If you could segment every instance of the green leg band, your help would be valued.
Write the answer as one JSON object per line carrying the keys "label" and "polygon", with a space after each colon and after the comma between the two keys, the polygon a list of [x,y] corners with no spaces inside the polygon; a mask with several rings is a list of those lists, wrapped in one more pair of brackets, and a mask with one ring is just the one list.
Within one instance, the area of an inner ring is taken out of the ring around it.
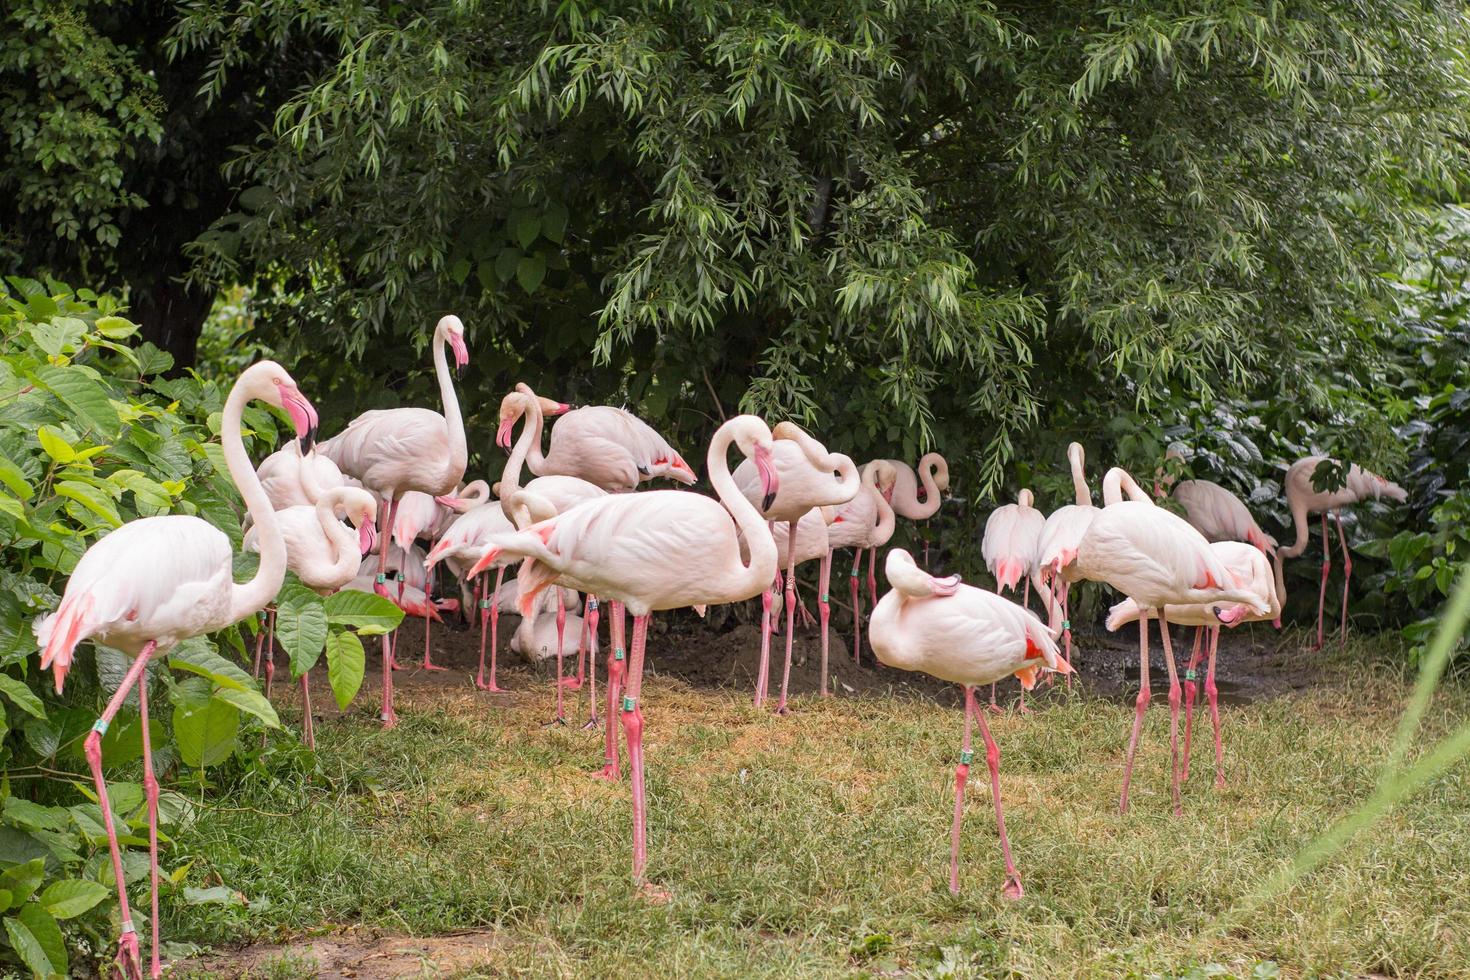
{"label": "green leg band", "polygon": [[92,727],[92,730],[100,735],[105,735],[109,727],[109,721],[99,718]]}
{"label": "green leg band", "polygon": [[384,584],[386,581],[386,573],[378,573],[376,576],[376,580],[377,584]]}
{"label": "green leg band", "polygon": [[479,607],[482,609],[489,609],[492,603],[490,599],[481,599],[479,602]]}
{"label": "green leg band", "polygon": [[630,696],[624,696],[622,703],[622,710],[625,712],[633,712],[636,708],[636,699]]}
{"label": "green leg band", "polygon": [[1187,669],[1185,673],[1185,679],[1189,681],[1195,681],[1197,678],[1197,673],[1195,669]]}
{"label": "green leg band", "polygon": [[972,763],[973,759],[973,750],[965,750],[961,752],[960,760],[961,764],[968,765]]}
{"label": "green leg band", "polygon": [[622,648],[615,648],[614,653],[614,661],[622,661],[626,658]]}

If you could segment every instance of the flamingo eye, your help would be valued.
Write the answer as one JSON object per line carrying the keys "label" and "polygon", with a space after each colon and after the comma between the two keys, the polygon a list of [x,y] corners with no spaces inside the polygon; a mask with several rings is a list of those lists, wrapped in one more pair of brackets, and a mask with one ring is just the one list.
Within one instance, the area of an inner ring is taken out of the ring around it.
{"label": "flamingo eye", "polygon": [[272,378],[273,385],[279,386],[283,383],[280,378]]}

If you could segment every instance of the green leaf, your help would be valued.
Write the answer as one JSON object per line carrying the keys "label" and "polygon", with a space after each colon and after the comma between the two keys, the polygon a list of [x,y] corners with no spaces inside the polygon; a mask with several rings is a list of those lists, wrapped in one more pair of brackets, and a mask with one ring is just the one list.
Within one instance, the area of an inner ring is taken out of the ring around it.
{"label": "green leaf", "polygon": [[240,719],[240,712],[235,705],[212,696],[204,705],[184,704],[176,706],[173,715],[173,727],[180,758],[188,765],[200,769],[215,765],[229,758],[234,750]]}
{"label": "green leaf", "polygon": [[327,638],[328,620],[322,597],[303,586],[295,585],[283,589],[277,602],[276,636],[290,660],[293,676],[298,677],[310,670],[320,656]]}
{"label": "green leaf", "polygon": [[450,277],[457,284],[463,284],[467,278],[471,269],[471,262],[465,258],[461,258],[452,265],[450,272]]}
{"label": "green leaf", "polygon": [[554,204],[542,215],[541,226],[541,234],[552,242],[559,244],[563,242],[569,215],[568,210],[563,204]]}
{"label": "green leaf", "polygon": [[328,676],[339,710],[345,710],[360,689],[365,673],[365,654],[361,641],[355,633],[345,632],[334,632],[329,636],[326,646],[326,656],[328,664]]}
{"label": "green leaf", "polygon": [[59,925],[50,913],[38,903],[30,903],[20,909],[16,917],[31,933],[43,950],[54,975],[61,975],[66,973],[68,965],[68,956]]}
{"label": "green leaf", "polygon": [[46,978],[51,976],[54,971],[48,954],[41,941],[19,917],[6,916],[3,921],[10,944],[16,954],[35,977]]}
{"label": "green leaf", "polygon": [[138,332],[139,326],[123,317],[113,315],[100,317],[95,323],[95,328],[104,336],[113,340],[123,340]]}
{"label": "green leaf", "polygon": [[280,721],[277,713],[269,701],[259,692],[252,690],[240,690],[233,688],[221,688],[214,693],[214,697],[224,701],[258,718],[271,728],[280,728]]}
{"label": "green leaf", "polygon": [[8,488],[22,501],[28,501],[34,494],[34,489],[18,465],[6,456],[0,453],[0,482]]}
{"label": "green leaf", "polygon": [[325,611],[329,624],[350,627],[364,635],[381,635],[392,631],[400,625],[404,617],[404,611],[390,600],[377,594],[353,590],[343,590],[328,596],[325,601]]}
{"label": "green leaf", "polygon": [[37,900],[55,919],[69,919],[85,913],[107,897],[108,890],[99,883],[80,879],[68,879],[54,882],[44,890]]}
{"label": "green leaf", "polygon": [[494,272],[497,279],[500,283],[508,283],[516,273],[517,265],[522,257],[522,250],[512,247],[506,247],[499,252],[494,263]]}
{"label": "green leaf", "polygon": [[37,437],[43,450],[53,459],[59,463],[65,464],[71,462],[77,457],[69,442],[50,426],[42,425],[37,429]]}
{"label": "green leaf", "polygon": [[12,907],[13,901],[12,893],[8,890],[0,889],[0,913],[7,911]]}
{"label": "green leaf", "polygon": [[101,441],[109,441],[117,432],[120,422],[103,385],[77,368],[62,368],[48,365],[36,368],[35,375],[39,383],[53,393],[77,415],[77,420],[90,426]]}
{"label": "green leaf", "polygon": [[524,257],[520,259],[516,267],[516,279],[520,286],[528,295],[534,293],[544,280],[546,272],[546,264],[545,255],[539,254]]}
{"label": "green leaf", "polygon": [[3,807],[4,817],[9,822],[28,829],[38,829],[64,831],[70,826],[70,814],[62,807],[43,806],[32,801],[16,797],[6,797]]}
{"label": "green leaf", "polygon": [[0,887],[9,891],[16,903],[27,901],[44,880],[44,858],[35,858],[24,863],[13,866],[0,875]]}
{"label": "green leaf", "polygon": [[110,497],[102,491],[88,484],[75,480],[63,480],[56,485],[55,491],[58,495],[76,501],[89,511],[95,514],[114,527],[120,526],[122,521]]}
{"label": "green leaf", "polygon": [[255,681],[240,667],[220,655],[209,641],[200,636],[181,643],[170,652],[169,662],[170,668],[186,670],[208,679],[218,686],[243,691],[259,691]]}
{"label": "green leaf", "polygon": [[0,673],[0,691],[22,710],[38,719],[43,719],[47,717],[43,703],[31,690],[28,686],[18,679],[5,673]]}
{"label": "green leaf", "polygon": [[50,758],[55,755],[60,746],[60,731],[44,720],[32,718],[26,721],[23,727],[24,736],[27,743],[41,758]]}
{"label": "green leaf", "polygon": [[510,221],[514,238],[520,244],[523,249],[529,248],[535,241],[541,232],[541,216],[528,209],[513,211]]}

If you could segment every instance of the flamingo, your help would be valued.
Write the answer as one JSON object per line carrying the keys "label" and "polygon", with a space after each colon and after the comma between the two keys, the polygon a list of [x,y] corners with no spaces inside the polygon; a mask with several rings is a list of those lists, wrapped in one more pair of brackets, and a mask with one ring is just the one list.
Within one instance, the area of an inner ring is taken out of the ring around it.
{"label": "flamingo", "polygon": [[[947,460],[938,452],[930,452],[921,457],[916,470],[903,461],[895,459],[884,460],[897,471],[896,484],[890,501],[897,515],[912,521],[928,520],[936,514],[941,504],[941,494],[949,490],[949,471]],[[870,599],[876,605],[876,548],[870,548],[868,576]],[[925,560],[927,565],[929,544],[925,540]]]}
{"label": "flamingo", "polygon": [[[1269,556],[1276,550],[1277,541],[1262,530],[1243,501],[1228,489],[1213,481],[1194,479],[1176,482],[1174,477],[1161,468],[1155,479],[1155,497],[1161,497],[1168,493],[1182,506],[1186,520],[1210,542],[1232,541],[1245,542],[1256,547]],[[1182,460],[1184,455],[1172,447],[1164,458]]]}
{"label": "flamingo", "polygon": [[255,471],[275,511],[280,511],[293,506],[314,505],[324,490],[345,485],[345,477],[333,461],[319,452],[303,453],[298,441],[292,440],[265,458]]}
{"label": "flamingo", "polygon": [[[1105,582],[1135,601],[1141,610],[1157,610],[1169,681],[1172,802],[1176,815],[1183,813],[1180,804],[1177,736],[1180,690],[1168,627],[1167,606],[1203,603],[1242,603],[1258,614],[1267,611],[1268,605],[1253,591],[1235,586],[1228,570],[1200,533],[1180,517],[1155,505],[1129,474],[1115,467],[1104,477],[1104,507],[1096,512],[1078,548],[1075,564],[1079,578]],[[1140,688],[1126,757],[1119,812],[1126,813],[1135,751],[1150,697],[1147,618],[1140,619]],[[1126,489],[1131,499],[1121,500],[1120,485]]]}
{"label": "flamingo", "polygon": [[[374,542],[378,500],[367,490],[341,486],[322,492],[314,506],[300,505],[278,510],[276,515],[286,547],[287,566],[305,586],[322,595],[333,594],[357,576],[362,556],[371,552]],[[300,677],[304,710],[303,720],[304,740],[308,747],[315,748],[308,672]],[[260,533],[253,526],[241,543],[245,551],[260,552]],[[273,671],[274,649],[267,663],[267,691]],[[356,533],[341,522],[340,513],[356,527]]]}
{"label": "flamingo", "polygon": [[[824,446],[791,421],[783,421],[774,428],[775,449],[774,462],[782,491],[778,499],[765,499],[764,481],[752,459],[739,464],[733,478],[749,502],[760,506],[767,522],[787,522],[788,546],[785,582],[787,626],[782,686],[777,713],[787,714],[787,698],[793,647],[795,603],[794,559],[798,549],[795,540],[801,518],[813,508],[845,505],[857,495],[860,481],[854,462],[846,455],[828,452]],[[767,695],[771,622],[772,590],[763,592],[762,641],[754,703],[759,708]],[[822,558],[821,582],[826,583],[830,577],[830,553]],[[820,596],[823,616],[830,616],[825,585]]]}
{"label": "flamingo", "polygon": [[[677,452],[645,422],[626,410],[609,406],[586,406],[567,411],[552,428],[549,450],[543,455],[541,448],[541,419],[532,420],[533,435],[526,464],[537,476],[558,474],[579,477],[609,492],[634,490],[640,481],[662,476],[690,485],[696,482],[696,476]],[[518,416],[506,417],[504,403],[496,443],[509,449],[511,428]],[[518,384],[515,391],[537,398],[527,385]]]}
{"label": "flamingo", "polygon": [[[1403,504],[1407,498],[1407,492],[1394,482],[1353,464],[1348,466],[1343,486],[1335,490],[1317,491],[1312,480],[1318,465],[1329,458],[1320,456],[1307,456],[1293,463],[1288,470],[1284,482],[1285,493],[1295,530],[1295,542],[1280,551],[1283,558],[1296,558],[1305,551],[1309,537],[1308,516],[1317,513],[1322,515],[1323,559],[1319,592],[1316,649],[1320,649],[1324,642],[1323,624],[1326,592],[1331,563],[1327,526],[1328,512],[1335,518],[1345,571],[1342,602],[1341,643],[1346,644],[1349,592],[1352,564],[1343,529],[1341,511],[1365,500],[1386,498]],[[1342,465],[1331,459],[1334,466]]]}
{"label": "flamingo", "polygon": [[[780,489],[772,432],[758,417],[743,415],[728,420],[716,432],[707,453],[707,469],[719,501],[685,491],[659,490],[636,494],[614,494],[585,503],[521,531],[491,535],[487,550],[470,572],[476,574],[508,555],[526,561],[520,573],[520,601],[523,612],[530,612],[538,593],[555,582],[623,603],[634,616],[626,692],[621,701],[621,721],[628,747],[633,797],[633,876],[640,886],[645,886],[646,830],[642,712],[639,707],[648,619],[653,611],[743,601],[768,588],[777,570],[777,551],[760,512],[745,497],[731,476],[726,457],[732,443],[753,462],[762,486],[762,505],[769,510]],[[619,678],[609,676],[609,705],[617,703]],[[615,763],[598,774],[601,778],[616,778]],[[742,561],[741,536],[749,553],[749,564]]]}
{"label": "flamingo", "polygon": [[[431,598],[419,586],[403,585],[400,595],[386,597],[401,609],[406,615],[443,622],[445,614],[452,615],[462,610],[458,599]],[[341,588],[351,590],[380,595],[375,572],[370,568],[366,571],[360,571],[358,575]]]}
{"label": "flamingo", "polygon": [[[1228,571],[1234,585],[1251,590],[1268,605],[1268,613],[1258,616],[1242,605],[1223,608],[1213,604],[1169,605],[1164,610],[1167,621],[1174,624],[1197,627],[1195,645],[1185,674],[1184,693],[1185,727],[1181,782],[1187,781],[1192,747],[1192,711],[1196,694],[1196,671],[1202,658],[1201,641],[1208,632],[1208,660],[1205,683],[1214,732],[1217,789],[1223,789],[1225,784],[1215,668],[1220,627],[1273,618],[1279,614],[1284,597],[1281,557],[1270,560],[1254,545],[1233,541],[1209,543],[1211,548]],[[1134,599],[1126,599],[1111,608],[1107,621],[1107,629],[1112,632],[1140,618],[1140,608]]]}
{"label": "flamingo", "polygon": [[150,976],[161,977],[158,904],[159,882],[157,817],[159,785],[154,773],[149,735],[147,665],[185,639],[223,629],[261,611],[279,592],[287,566],[287,554],[279,520],[245,451],[241,431],[243,410],[250,401],[259,400],[287,411],[306,451],[310,449],[317,424],[316,411],[287,372],[275,362],[261,361],[246,369],[233,385],[222,412],[221,438],[228,471],[256,525],[261,558],[255,575],[243,585],[233,582],[231,541],[220,529],[194,516],[176,515],[142,518],[125,524],[95,542],[77,562],[56,612],[37,618],[32,627],[41,650],[41,670],[52,669],[60,695],[78,643],[89,638],[132,655],[133,663],[84,743],[108,839],[122,920],[117,966],[128,977],[141,977],[141,954],[129,907],[118,839],[102,767],[101,738],[136,685],[141,719],[143,776],[148,808],[152,943]]}
{"label": "flamingo", "polygon": [[889,551],[884,567],[891,589],[873,609],[869,624],[869,640],[880,662],[899,669],[922,672],[963,686],[965,720],[960,762],[956,769],[956,804],[951,836],[950,891],[959,893],[959,847],[964,795],[971,758],[971,718],[978,722],[985,744],[998,830],[1006,872],[1003,894],[1011,900],[1023,896],[1021,879],[1013,861],[1005,828],[999,780],[999,751],[982,712],[976,708],[974,688],[1015,674],[1026,689],[1033,686],[1041,669],[1069,673],[1072,667],[1059,655],[1054,633],[1028,610],[993,593],[961,584],[958,575],[938,579],[918,568],[907,551],[896,548]]}
{"label": "flamingo", "polygon": [[[1038,563],[1041,536],[1046,522],[1045,516],[1033,506],[1034,497],[1031,491],[1023,488],[1018,492],[1017,503],[1004,505],[995,509],[988,518],[982,538],[982,557],[997,582],[997,592],[1011,591],[1024,582],[1022,608],[1029,607],[1030,575]],[[998,712],[995,685],[991,684],[989,709]],[[1027,711],[1022,690],[1020,711]]]}
{"label": "flamingo", "polygon": [[1060,507],[1047,516],[1038,547],[1037,569],[1040,577],[1050,581],[1050,595],[1047,600],[1048,610],[1060,603],[1065,656],[1071,663],[1072,656],[1069,611],[1069,592],[1071,583],[1078,579],[1073,566],[1079,545],[1096,513],[1084,473],[1085,452],[1081,443],[1073,442],[1066,448],[1074,489],[1074,503]]}
{"label": "flamingo", "polygon": [[[849,503],[840,508],[835,519],[828,527],[829,546],[834,551],[839,548],[853,547],[854,561],[849,581],[853,618],[853,658],[855,664],[859,662],[861,642],[861,613],[859,579],[863,549],[875,549],[887,544],[895,529],[895,512],[890,502],[897,482],[897,469],[886,460],[871,460],[860,471],[861,488]],[[822,693],[827,695],[826,662],[824,657],[822,676]],[[827,623],[824,617],[823,628],[825,632]]]}
{"label": "flamingo", "polygon": [[[467,464],[467,445],[460,409],[444,351],[445,344],[452,348],[458,370],[469,363],[463,324],[457,316],[447,315],[438,321],[432,343],[435,372],[439,386],[444,414],[417,407],[367,411],[352,421],[345,431],[321,444],[320,452],[335,461],[345,474],[357,479],[387,502],[384,529],[393,529],[400,498],[412,490],[436,496],[452,493],[462,480]],[[393,709],[391,638],[385,634],[382,641],[382,720],[385,728],[395,727],[398,719]],[[377,585],[384,586],[389,533],[383,533],[379,542],[380,559]]]}

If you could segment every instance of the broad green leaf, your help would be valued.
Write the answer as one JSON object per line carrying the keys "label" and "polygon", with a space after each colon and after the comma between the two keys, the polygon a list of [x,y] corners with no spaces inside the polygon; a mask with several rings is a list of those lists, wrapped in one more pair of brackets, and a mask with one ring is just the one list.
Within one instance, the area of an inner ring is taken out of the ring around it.
{"label": "broad green leaf", "polygon": [[38,903],[30,903],[20,908],[16,917],[31,933],[43,950],[54,975],[64,975],[68,968],[68,956],[59,925],[51,913]]}
{"label": "broad green leaf", "polygon": [[296,585],[283,589],[277,602],[276,636],[290,660],[293,676],[299,677],[311,668],[320,656],[327,638],[328,621],[322,598],[304,586]]}
{"label": "broad green leaf", "polygon": [[242,691],[258,691],[255,681],[239,666],[220,655],[207,640],[201,637],[180,643],[169,655],[170,668],[186,670],[211,680],[215,685]]}
{"label": "broad green leaf", "polygon": [[188,887],[183,890],[183,896],[185,903],[193,905],[205,904],[236,905],[245,905],[245,899],[239,892],[222,885],[207,888]]}
{"label": "broad green leaf", "polygon": [[34,372],[38,382],[53,393],[77,415],[76,422],[90,427],[98,437],[96,441],[110,441],[118,430],[120,422],[103,385],[79,369],[69,369],[43,365]]}
{"label": "broad green leaf", "polygon": [[48,978],[55,972],[46,949],[42,943],[18,916],[5,916],[3,922],[10,944],[21,961],[32,973],[33,977]]}
{"label": "broad green leaf", "polygon": [[7,911],[12,907],[13,901],[12,893],[8,890],[4,889],[0,889],[0,913]]}
{"label": "broad green leaf", "polygon": [[513,212],[510,219],[514,239],[524,248],[529,248],[535,241],[541,231],[541,217],[533,211],[525,209]]}
{"label": "broad green leaf", "polygon": [[544,280],[546,272],[546,260],[544,255],[537,254],[521,258],[517,264],[516,271],[516,278],[518,283],[527,294],[532,294],[537,290]]}
{"label": "broad green leaf", "polygon": [[55,755],[60,746],[60,731],[46,721],[36,718],[26,719],[23,729],[24,736],[27,743],[41,758],[49,758]]}
{"label": "broad green leaf", "polygon": [[78,879],[68,879],[51,883],[36,900],[56,919],[69,919],[88,911],[108,896],[108,890],[97,882]]}
{"label": "broad green leaf", "polygon": [[71,462],[76,458],[76,454],[69,442],[50,426],[42,425],[37,429],[37,437],[44,452],[59,463],[65,464]]}
{"label": "broad green leaf", "polygon": [[234,705],[212,696],[204,705],[176,705],[173,715],[173,727],[180,758],[193,768],[206,768],[228,759],[234,750],[240,719],[239,709]]}
{"label": "broad green leaf", "polygon": [[56,485],[55,492],[59,495],[76,501],[89,511],[95,514],[114,527],[120,526],[122,521],[110,497],[99,489],[77,480],[63,480]]}
{"label": "broad green leaf", "polygon": [[123,340],[131,336],[139,330],[138,326],[125,318],[113,315],[101,317],[95,322],[95,329],[104,336],[113,340]]}
{"label": "broad green leaf", "polygon": [[389,599],[372,593],[353,590],[343,590],[328,596],[324,602],[328,622],[334,625],[351,627],[363,635],[379,635],[390,632],[398,627],[404,618],[404,611]]}
{"label": "broad green leaf", "polygon": [[[496,279],[501,283],[508,283],[516,273],[517,265],[522,257],[522,250],[509,246],[501,249],[494,262],[494,271]],[[481,278],[484,282],[486,278],[482,273]]]}
{"label": "broad green leaf", "polygon": [[38,719],[43,719],[47,717],[43,703],[31,690],[26,684],[11,675],[0,672],[0,691],[20,709]]}
{"label": "broad green leaf", "polygon": [[44,859],[37,858],[13,866],[0,875],[0,888],[10,891],[13,902],[26,902],[41,884],[44,878]]}
{"label": "broad green leaf", "polygon": [[5,820],[28,829],[66,830],[70,825],[70,815],[64,808],[43,806],[32,801],[12,796],[5,799],[3,809]]}
{"label": "broad green leaf", "polygon": [[22,501],[28,501],[34,495],[34,489],[19,466],[9,458],[0,453],[0,481]]}
{"label": "broad green leaf", "polygon": [[326,646],[326,656],[328,664],[328,676],[339,710],[345,710],[360,689],[365,673],[365,653],[361,642],[356,634],[348,632],[334,632],[329,636]]}
{"label": "broad green leaf", "polygon": [[277,713],[269,701],[259,692],[252,690],[241,690],[233,688],[221,688],[214,693],[214,697],[224,701],[258,718],[271,728],[280,728],[280,721]]}
{"label": "broad green leaf", "polygon": [[557,204],[552,206],[542,215],[541,224],[541,234],[552,242],[559,244],[563,242],[569,216],[568,209],[563,205]]}

